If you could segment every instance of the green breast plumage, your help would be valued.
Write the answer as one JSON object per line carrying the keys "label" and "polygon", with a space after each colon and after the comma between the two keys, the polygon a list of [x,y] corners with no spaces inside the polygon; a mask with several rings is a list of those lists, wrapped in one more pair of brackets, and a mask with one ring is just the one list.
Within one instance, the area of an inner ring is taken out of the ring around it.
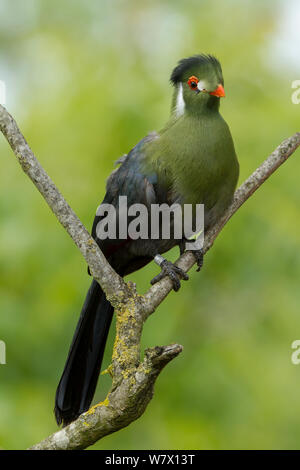
{"label": "green breast plumage", "polygon": [[182,203],[205,204],[207,224],[215,221],[224,211],[230,203],[237,183],[239,168],[232,138],[227,124],[218,112],[209,112],[198,117],[191,114],[185,114],[161,133],[159,138],[150,143],[145,150],[146,154],[146,160],[157,173],[159,184],[165,186],[172,195],[172,199],[176,200]]}

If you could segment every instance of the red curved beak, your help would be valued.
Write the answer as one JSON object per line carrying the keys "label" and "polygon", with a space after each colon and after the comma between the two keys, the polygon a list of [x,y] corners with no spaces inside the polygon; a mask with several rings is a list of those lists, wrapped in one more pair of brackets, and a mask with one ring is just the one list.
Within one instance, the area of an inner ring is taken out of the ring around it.
{"label": "red curved beak", "polygon": [[220,84],[219,84],[216,89],[212,92],[208,93],[211,95],[219,97],[225,97],[225,92],[223,86]]}

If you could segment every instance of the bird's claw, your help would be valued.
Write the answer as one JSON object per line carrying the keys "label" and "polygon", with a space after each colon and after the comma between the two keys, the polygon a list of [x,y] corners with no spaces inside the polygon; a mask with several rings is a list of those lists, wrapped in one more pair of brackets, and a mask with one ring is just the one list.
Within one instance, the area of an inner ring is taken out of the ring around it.
{"label": "bird's claw", "polygon": [[151,280],[152,285],[156,283],[166,276],[167,276],[171,279],[173,286],[174,291],[178,291],[181,285],[180,282],[180,277],[184,280],[188,280],[189,278],[188,276],[182,269],[175,265],[171,262],[167,260],[163,260],[160,265],[161,269],[161,273],[160,273]]}
{"label": "bird's claw", "polygon": [[198,249],[200,250],[193,250],[192,252],[196,260],[197,268],[196,272],[197,271],[198,273],[201,269],[203,265],[204,258],[204,254],[202,249]]}

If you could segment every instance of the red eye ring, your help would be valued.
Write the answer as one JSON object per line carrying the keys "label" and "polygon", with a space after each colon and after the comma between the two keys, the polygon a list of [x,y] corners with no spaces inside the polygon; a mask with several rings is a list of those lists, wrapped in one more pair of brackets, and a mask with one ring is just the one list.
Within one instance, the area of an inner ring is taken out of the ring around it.
{"label": "red eye ring", "polygon": [[187,82],[189,86],[192,90],[195,90],[197,87],[197,83],[198,85],[199,79],[197,77],[193,76],[191,76],[188,80],[188,82]]}

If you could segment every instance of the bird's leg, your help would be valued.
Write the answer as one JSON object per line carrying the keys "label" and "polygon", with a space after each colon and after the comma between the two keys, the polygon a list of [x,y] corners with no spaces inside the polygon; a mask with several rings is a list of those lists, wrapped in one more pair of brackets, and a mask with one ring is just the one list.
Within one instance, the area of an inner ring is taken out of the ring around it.
{"label": "bird's leg", "polygon": [[155,263],[159,265],[161,269],[161,273],[154,277],[151,281],[152,285],[160,281],[163,277],[167,276],[171,279],[173,286],[174,291],[178,291],[180,287],[180,277],[184,280],[188,280],[189,278],[187,274],[180,268],[164,258],[161,255],[157,254],[154,258]]}
{"label": "bird's leg", "polygon": [[183,240],[180,240],[179,244],[180,256],[182,256],[185,251],[185,249],[186,239],[181,239]]}
{"label": "bird's leg", "polygon": [[[193,250],[186,250],[192,252],[196,260],[197,266],[197,271],[198,273],[201,269],[203,265],[204,255],[202,247],[201,249]],[[183,239],[179,242],[180,256],[185,252],[185,244],[187,240]]]}

